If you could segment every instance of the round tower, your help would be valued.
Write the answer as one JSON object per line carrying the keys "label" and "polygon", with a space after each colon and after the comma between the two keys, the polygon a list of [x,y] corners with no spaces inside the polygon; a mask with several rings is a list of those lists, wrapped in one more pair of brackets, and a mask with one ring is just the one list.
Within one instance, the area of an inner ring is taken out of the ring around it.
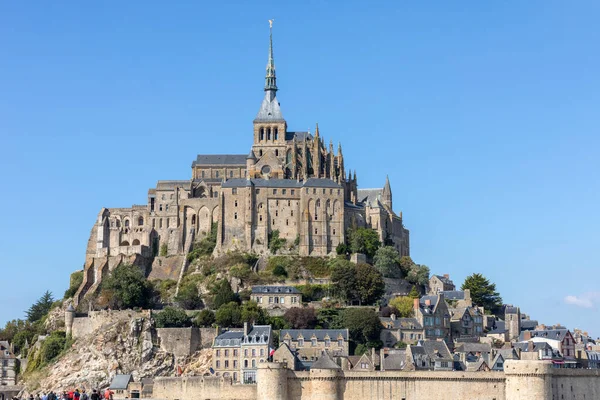
{"label": "round tower", "polygon": [[339,376],[341,371],[341,369],[335,362],[327,352],[323,352],[322,354],[316,362],[314,362],[310,370],[311,390],[311,400],[339,400],[338,389]]}
{"label": "round tower", "polygon": [[283,363],[268,362],[266,363],[259,363],[257,371],[257,400],[287,400],[287,369]]}
{"label": "round tower", "polygon": [[506,379],[506,398],[511,400],[552,399],[552,364],[542,361],[507,360],[504,367]]}
{"label": "round tower", "polygon": [[74,322],[75,314],[75,310],[72,304],[69,304],[69,305],[65,311],[65,319],[66,335],[68,336],[72,335],[72,327]]}

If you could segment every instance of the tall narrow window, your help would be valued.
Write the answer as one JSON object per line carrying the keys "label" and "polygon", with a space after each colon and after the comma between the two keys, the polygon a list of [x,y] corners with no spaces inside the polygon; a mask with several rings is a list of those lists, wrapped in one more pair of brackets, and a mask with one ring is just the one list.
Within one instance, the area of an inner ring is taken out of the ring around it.
{"label": "tall narrow window", "polygon": [[215,178],[219,178],[219,171],[215,171]]}
{"label": "tall narrow window", "polygon": [[260,141],[263,141],[264,139],[264,128],[260,128],[260,132],[259,130],[260,134],[259,132]]}
{"label": "tall narrow window", "polygon": [[278,156],[279,156],[279,152],[278,149],[275,149],[275,155]]}
{"label": "tall narrow window", "polygon": [[271,128],[267,128],[267,140],[270,141],[271,139]]}
{"label": "tall narrow window", "polygon": [[233,171],[230,171],[230,178],[233,178],[233,173],[234,175]]}
{"label": "tall narrow window", "polygon": [[274,140],[278,140],[278,129],[276,126],[274,129]]}

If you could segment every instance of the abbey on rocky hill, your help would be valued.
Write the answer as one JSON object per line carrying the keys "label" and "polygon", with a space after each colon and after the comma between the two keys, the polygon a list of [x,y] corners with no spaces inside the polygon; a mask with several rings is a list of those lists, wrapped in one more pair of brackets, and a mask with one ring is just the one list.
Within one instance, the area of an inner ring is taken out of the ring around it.
{"label": "abbey on rocky hill", "polygon": [[293,252],[303,256],[324,256],[335,253],[337,246],[345,241],[345,232],[352,227],[367,227],[378,231],[381,241],[394,246],[401,255],[409,255],[409,232],[403,225],[402,214],[398,215],[392,210],[392,192],[388,179],[382,189],[358,189],[356,174],[346,170],[341,146],[334,152],[333,143],[326,146],[317,126],[314,133],[289,131],[276,96],[277,88],[271,31],[263,100],[253,124],[253,144],[248,154],[200,155],[192,162],[192,179],[161,181],[149,191],[147,205],[135,205],[130,208],[103,208],[99,213],[88,243],[83,284],[75,297],[76,304],[89,292],[94,292],[104,275],[122,262],[130,262],[145,269],[150,278],[176,278],[185,267],[185,256],[195,243],[217,228],[215,254],[237,249],[247,252],[267,254],[269,238],[272,232],[278,231],[280,237],[295,245]]}

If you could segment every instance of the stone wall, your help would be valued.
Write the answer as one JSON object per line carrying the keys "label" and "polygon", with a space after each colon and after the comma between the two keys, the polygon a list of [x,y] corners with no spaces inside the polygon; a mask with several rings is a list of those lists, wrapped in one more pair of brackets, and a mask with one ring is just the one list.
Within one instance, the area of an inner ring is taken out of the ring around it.
{"label": "stone wall", "polygon": [[256,399],[256,385],[249,385],[233,384],[230,378],[212,377],[185,377],[183,378],[156,378],[154,383],[153,398],[171,400],[206,400],[210,399],[231,400],[251,400]]}
{"label": "stone wall", "polygon": [[104,326],[110,326],[122,322],[128,322],[135,318],[145,318],[149,317],[149,311],[142,311],[138,312],[131,310],[125,310],[121,311],[90,311],[87,317],[75,317],[73,322],[72,333],[73,338],[78,338],[87,335]]}
{"label": "stone wall", "polygon": [[187,328],[156,328],[161,350],[171,353],[178,357],[186,357],[192,354],[201,348],[201,337],[199,328],[191,327]]}

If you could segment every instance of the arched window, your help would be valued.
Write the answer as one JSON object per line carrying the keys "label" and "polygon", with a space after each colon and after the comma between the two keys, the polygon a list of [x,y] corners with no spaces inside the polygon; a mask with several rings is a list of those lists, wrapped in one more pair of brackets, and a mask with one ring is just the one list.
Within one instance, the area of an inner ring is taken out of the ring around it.
{"label": "arched window", "polygon": [[193,226],[194,225],[196,224],[196,215],[193,215],[192,218],[191,222]]}
{"label": "arched window", "polygon": [[124,221],[124,225],[126,228],[129,227],[129,220],[127,219]]}
{"label": "arched window", "polygon": [[215,178],[219,178],[219,171],[215,171]]}
{"label": "arched window", "polygon": [[277,148],[275,151],[275,155],[278,156],[279,156],[279,152]]}
{"label": "arched window", "polygon": [[238,218],[237,212],[235,212],[234,215],[234,219],[237,220]]}
{"label": "arched window", "polygon": [[260,132],[259,135],[259,140],[262,141],[264,140],[264,128],[261,127],[259,131]]}
{"label": "arched window", "polygon": [[143,217],[139,217],[138,222],[138,226],[143,226],[144,222],[144,221]]}
{"label": "arched window", "polygon": [[248,368],[248,360],[244,360],[244,368]]}
{"label": "arched window", "polygon": [[256,360],[254,359],[252,359],[252,368],[256,368]]}
{"label": "arched window", "polygon": [[138,239],[134,239],[132,243],[133,247],[134,246],[140,245],[140,241]]}
{"label": "arched window", "polygon": [[267,139],[268,141],[271,140],[271,128],[267,128]]}
{"label": "arched window", "polygon": [[276,126],[274,129],[274,140],[278,140],[278,129]]}
{"label": "arched window", "polygon": [[260,149],[259,152],[259,156],[262,157],[263,153],[262,149]]}

